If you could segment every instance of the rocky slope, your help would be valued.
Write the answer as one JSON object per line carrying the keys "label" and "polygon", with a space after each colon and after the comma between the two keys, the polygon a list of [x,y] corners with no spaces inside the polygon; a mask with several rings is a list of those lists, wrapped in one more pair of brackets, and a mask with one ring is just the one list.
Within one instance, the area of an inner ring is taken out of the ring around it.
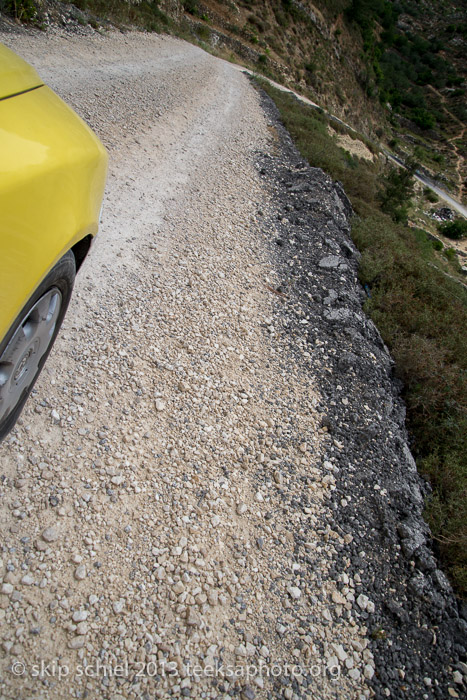
{"label": "rocky slope", "polygon": [[[266,223],[278,250],[282,276],[279,288],[287,292],[286,306],[294,311],[284,324],[292,339],[305,324],[309,369],[316,376],[323,400],[317,407],[330,437],[322,462],[333,476],[330,528],[352,538],[346,547],[337,547],[331,574],[338,577],[342,591],[356,597],[358,616],[368,627],[377,668],[373,683],[376,697],[461,697],[465,691],[460,675],[465,671],[466,610],[459,610],[445,575],[438,568],[430,546],[430,533],[422,518],[423,498],[429,486],[419,478],[408,445],[404,424],[405,410],[399,395],[400,388],[392,373],[392,361],[374,325],[363,315],[361,307],[365,294],[357,281],[358,254],[349,237],[350,205],[338,183],[333,183],[322,171],[308,166],[301,159],[277,119],[275,107],[266,99],[265,107],[276,123],[281,145],[278,158],[265,154],[260,160],[261,173],[273,180],[274,199],[277,205],[275,221]],[[355,592],[349,586],[349,581],[358,582]],[[302,538],[296,535],[297,547]]]}

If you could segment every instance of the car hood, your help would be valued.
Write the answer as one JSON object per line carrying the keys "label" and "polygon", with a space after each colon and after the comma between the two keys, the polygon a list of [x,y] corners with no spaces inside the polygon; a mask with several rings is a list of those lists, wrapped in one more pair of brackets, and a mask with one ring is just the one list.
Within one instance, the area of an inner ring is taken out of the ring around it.
{"label": "car hood", "polygon": [[32,89],[44,84],[35,70],[25,61],[1,44],[0,45],[0,100]]}

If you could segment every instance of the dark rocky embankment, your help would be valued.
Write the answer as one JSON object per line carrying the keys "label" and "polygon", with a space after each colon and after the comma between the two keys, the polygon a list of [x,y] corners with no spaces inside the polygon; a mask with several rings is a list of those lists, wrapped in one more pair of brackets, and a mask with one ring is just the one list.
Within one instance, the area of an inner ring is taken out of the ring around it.
{"label": "dark rocky embankment", "polygon": [[[276,290],[284,302],[284,324],[289,334],[293,354],[294,338],[306,329],[309,365],[322,394],[322,426],[327,428],[331,438],[324,464],[336,481],[331,497],[332,517],[330,528],[348,536],[349,544],[336,546],[337,554],[333,574],[345,590],[345,574],[360,582],[363,593],[356,598],[353,614],[368,627],[377,671],[371,681],[377,698],[435,698],[464,697],[467,678],[466,654],[467,626],[464,613],[434,555],[429,529],[423,519],[424,498],[430,489],[418,474],[408,444],[400,382],[394,377],[393,362],[374,323],[365,316],[362,306],[366,294],[357,280],[359,254],[350,237],[351,206],[341,186],[320,170],[303,161],[283,127],[274,104],[264,95],[262,104],[279,136],[276,155],[259,153],[256,166],[272,188],[277,206],[275,217],[264,220],[264,231],[268,233],[283,283]],[[299,548],[301,535],[297,534],[295,547]]]}

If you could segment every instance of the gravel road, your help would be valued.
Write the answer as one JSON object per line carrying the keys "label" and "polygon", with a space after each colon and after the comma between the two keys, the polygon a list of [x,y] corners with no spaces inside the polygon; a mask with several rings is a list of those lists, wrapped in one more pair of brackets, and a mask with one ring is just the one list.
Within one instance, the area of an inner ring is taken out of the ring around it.
{"label": "gravel road", "polygon": [[[225,697],[241,689],[246,697],[267,697],[279,675],[286,698],[292,698],[294,674],[309,687],[310,697],[370,696],[363,677],[374,674],[365,628],[342,620],[334,608],[345,603],[332,581],[322,582],[331,558],[330,538],[340,536],[322,529],[311,544],[322,556],[318,586],[293,558],[293,533],[302,519],[321,524],[331,479],[320,473],[312,485],[313,503],[306,511],[281,508],[283,490],[301,496],[301,475],[319,464],[325,430],[317,428],[314,406],[318,401],[311,376],[289,361],[287,341],[274,327],[275,273],[259,222],[270,199],[254,166],[254,152],[273,149],[273,138],[255,92],[239,71],[180,40],[137,34],[69,36],[58,33],[1,37],[36,67],[43,78],[91,124],[111,151],[110,171],[101,234],[77,281],[74,298],[59,340],[17,429],[0,451],[3,474],[1,523],[5,536],[2,607],[5,698],[37,693],[36,697],[142,697]],[[339,657],[344,655],[363,672],[341,675]],[[33,673],[40,662],[57,664],[56,674]],[[7,670],[15,660],[26,663],[22,676]],[[307,617],[318,613],[322,621],[311,632]],[[126,663],[120,678],[111,667]],[[293,479],[282,465],[293,465]]]}
{"label": "gravel road", "polygon": [[277,247],[270,235],[278,218],[273,185],[260,162],[280,149],[277,128],[244,74],[181,40],[136,33],[17,32],[0,34],[1,39],[34,65],[42,76],[96,131],[110,150],[110,168],[101,232],[77,280],[74,297],[57,344],[16,429],[0,447],[2,473],[0,515],[3,542],[0,601],[2,698],[215,698],[358,699],[374,697],[375,664],[369,630],[374,605],[363,580],[345,556],[354,535],[334,525],[332,495],[336,489],[337,461],[333,455],[343,448],[323,420],[323,399],[310,364],[307,315],[293,314],[293,333],[288,328],[287,281],[276,260]]}

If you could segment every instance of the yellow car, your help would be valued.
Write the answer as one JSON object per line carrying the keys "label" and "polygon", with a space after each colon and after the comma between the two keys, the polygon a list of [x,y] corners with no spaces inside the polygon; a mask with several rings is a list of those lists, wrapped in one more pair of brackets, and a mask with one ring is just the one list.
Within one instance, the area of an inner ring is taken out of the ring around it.
{"label": "yellow car", "polygon": [[76,273],[87,254],[97,230],[107,171],[107,153],[100,141],[78,116],[45,85],[33,68],[4,46],[0,44],[0,440],[10,431],[18,417],[50,351],[69,303]]}

